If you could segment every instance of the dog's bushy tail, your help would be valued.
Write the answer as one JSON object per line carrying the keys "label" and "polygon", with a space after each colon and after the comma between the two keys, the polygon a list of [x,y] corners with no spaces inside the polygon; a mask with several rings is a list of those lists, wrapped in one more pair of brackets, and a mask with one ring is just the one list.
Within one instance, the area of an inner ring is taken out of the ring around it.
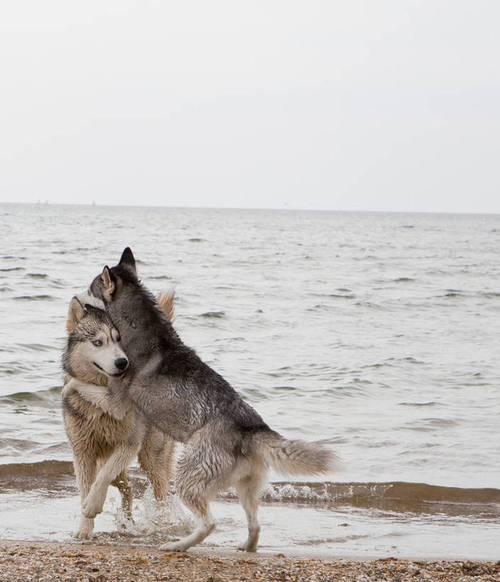
{"label": "dog's bushy tail", "polygon": [[253,445],[257,454],[263,458],[266,464],[282,474],[289,475],[318,475],[328,473],[335,469],[335,454],[320,444],[307,442],[300,440],[288,440],[274,431],[270,430],[256,433],[253,437]]}

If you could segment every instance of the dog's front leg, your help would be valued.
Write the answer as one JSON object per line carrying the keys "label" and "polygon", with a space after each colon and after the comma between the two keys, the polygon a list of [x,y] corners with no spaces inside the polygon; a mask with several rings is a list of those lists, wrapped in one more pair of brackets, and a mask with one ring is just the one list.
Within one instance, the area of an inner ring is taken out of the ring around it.
{"label": "dog's front leg", "polygon": [[73,391],[78,392],[81,397],[92,404],[118,420],[123,420],[134,406],[128,401],[123,399],[113,398],[106,387],[89,384],[80,381],[75,378],[71,378],[65,385],[62,392],[63,397],[67,396]]}
{"label": "dog's front leg", "polygon": [[[75,452],[74,457],[74,465],[75,473],[77,478],[81,501],[82,509],[83,503],[87,496],[95,479],[96,471],[96,459],[94,455],[84,454],[79,454]],[[83,508],[78,530],[73,536],[78,539],[87,539],[92,537],[94,526],[94,519],[83,516]]]}
{"label": "dog's front leg", "polygon": [[131,383],[130,378],[108,378],[107,399],[107,406],[110,411],[110,414],[120,419],[125,417],[135,406],[128,396],[128,389]]}
{"label": "dog's front leg", "polygon": [[106,497],[108,488],[112,481],[121,473],[126,470],[138,452],[140,445],[140,441],[136,444],[131,444],[118,446],[100,469],[94,482],[92,485],[88,494],[82,505],[82,513],[87,518],[93,518],[102,511]]}

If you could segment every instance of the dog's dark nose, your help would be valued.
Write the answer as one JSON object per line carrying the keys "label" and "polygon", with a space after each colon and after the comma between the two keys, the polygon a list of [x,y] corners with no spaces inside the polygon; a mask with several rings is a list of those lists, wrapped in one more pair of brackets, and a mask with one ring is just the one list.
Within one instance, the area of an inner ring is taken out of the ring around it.
{"label": "dog's dark nose", "polygon": [[116,368],[117,368],[122,371],[126,369],[129,363],[127,358],[121,357],[123,358],[117,358],[114,363],[115,363]]}

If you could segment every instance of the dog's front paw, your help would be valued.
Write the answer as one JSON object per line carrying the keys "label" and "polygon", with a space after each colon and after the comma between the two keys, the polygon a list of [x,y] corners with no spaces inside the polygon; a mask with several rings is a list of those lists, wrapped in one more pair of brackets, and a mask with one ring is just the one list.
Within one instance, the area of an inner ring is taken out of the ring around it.
{"label": "dog's front paw", "polygon": [[89,540],[93,537],[93,533],[91,530],[90,532],[85,530],[79,530],[73,533],[73,538],[80,541]]}
{"label": "dog's front paw", "polygon": [[162,544],[159,549],[164,551],[173,552],[183,552],[187,550],[190,546],[182,542],[182,539],[181,541]]}
{"label": "dog's front paw", "polygon": [[93,538],[94,520],[86,517],[82,516],[80,522],[79,529],[73,535],[74,538],[80,540],[87,540]]}
{"label": "dog's front paw", "polygon": [[256,544],[245,542],[237,547],[238,551],[248,552],[252,552],[252,553],[257,551],[257,547]]}
{"label": "dog's front paw", "polygon": [[97,515],[102,512],[106,495],[106,491],[102,492],[99,490],[91,491],[82,504],[82,514],[87,518],[93,518]]}
{"label": "dog's front paw", "polygon": [[238,546],[238,550],[248,552],[256,552],[258,544],[260,531],[260,526],[249,527],[248,537],[244,544]]}

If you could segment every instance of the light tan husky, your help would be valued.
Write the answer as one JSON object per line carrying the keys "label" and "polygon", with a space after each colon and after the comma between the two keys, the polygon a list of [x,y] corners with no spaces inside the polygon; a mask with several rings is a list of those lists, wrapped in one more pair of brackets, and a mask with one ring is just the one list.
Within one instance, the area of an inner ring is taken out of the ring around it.
{"label": "light tan husky", "polygon": [[[118,331],[109,317],[104,311],[90,305],[83,305],[77,298],[73,298],[70,305],[67,321],[68,340],[63,359],[65,382],[62,394],[63,400],[63,413],[65,428],[73,450],[74,466],[80,492],[82,512],[79,528],[75,535],[79,540],[93,536],[94,518],[102,509],[109,485],[113,483],[120,491],[123,509],[126,514],[131,515],[132,493],[126,469],[137,455],[141,466],[151,483],[156,500],[163,501],[168,495],[174,444],[171,439],[147,424],[142,416],[135,412],[135,407],[129,405],[111,408],[107,393],[108,377],[121,376],[128,367],[128,360],[120,345],[120,337]],[[169,319],[173,319],[174,295],[170,293],[161,295],[158,300],[159,307]]]}

